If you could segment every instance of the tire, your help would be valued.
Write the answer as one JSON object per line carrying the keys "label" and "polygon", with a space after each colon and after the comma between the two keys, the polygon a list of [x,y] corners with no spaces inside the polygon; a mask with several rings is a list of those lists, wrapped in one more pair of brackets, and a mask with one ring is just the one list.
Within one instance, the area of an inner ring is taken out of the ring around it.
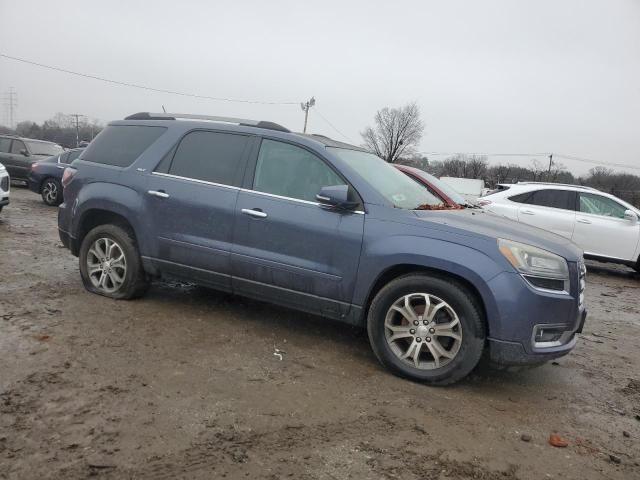
{"label": "tire", "polygon": [[[79,253],[79,264],[81,277],[84,287],[90,292],[116,299],[131,299],[143,295],[148,287],[148,282],[142,264],[133,232],[125,226],[108,224],[95,227],[87,233],[82,242]],[[90,264],[95,267],[90,270]],[[115,248],[110,246],[115,244]]]}
{"label": "tire", "polygon": [[45,179],[42,183],[41,188],[41,196],[45,204],[49,206],[56,206],[60,205],[63,201],[63,191],[61,183],[58,179],[50,177]]}
{"label": "tire", "polygon": [[[373,351],[380,362],[393,373],[399,376],[433,385],[447,385],[457,382],[469,374],[477,365],[483,353],[486,336],[485,323],[476,299],[464,286],[452,280],[424,274],[410,274],[393,280],[378,292],[371,304],[367,320],[368,334]],[[404,316],[397,308],[405,303],[408,297],[412,315]],[[444,352],[452,358],[438,355],[432,352]],[[425,294],[432,306],[427,311]],[[411,352],[409,358],[401,359],[402,355]],[[405,336],[394,340],[395,335]],[[413,321],[407,321],[407,317],[412,317]],[[390,325],[396,330],[391,332]]]}

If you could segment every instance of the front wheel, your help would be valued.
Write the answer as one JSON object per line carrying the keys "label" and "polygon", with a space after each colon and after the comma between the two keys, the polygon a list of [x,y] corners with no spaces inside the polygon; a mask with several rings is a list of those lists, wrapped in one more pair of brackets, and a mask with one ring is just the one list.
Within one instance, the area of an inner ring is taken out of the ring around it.
{"label": "front wheel", "polygon": [[368,334],[374,352],[381,363],[397,375],[434,385],[444,385],[453,383],[465,377],[475,368],[482,356],[486,335],[482,314],[471,292],[459,283],[448,279],[422,274],[410,274],[394,280],[381,289],[372,302],[368,316]]}
{"label": "front wheel", "polygon": [[100,225],[89,231],[82,241],[79,254],[79,262],[81,277],[85,288],[90,292],[116,299],[128,299],[143,295],[148,285],[134,236],[130,229],[117,225]]}
{"label": "front wheel", "polygon": [[51,206],[57,206],[61,204],[63,200],[63,195],[62,186],[59,180],[54,178],[47,178],[43,183],[41,189],[41,195],[43,200],[46,205]]}

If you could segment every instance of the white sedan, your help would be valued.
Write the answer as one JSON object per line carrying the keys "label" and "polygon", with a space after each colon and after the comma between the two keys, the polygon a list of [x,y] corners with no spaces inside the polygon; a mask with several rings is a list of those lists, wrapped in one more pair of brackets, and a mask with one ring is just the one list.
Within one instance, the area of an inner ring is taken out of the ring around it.
{"label": "white sedan", "polygon": [[0,163],[0,212],[3,207],[9,204],[10,198],[10,179],[9,175],[4,166]]}
{"label": "white sedan", "polygon": [[640,271],[640,209],[614,196],[589,187],[548,183],[527,182],[508,185],[500,185],[498,189],[479,199],[478,204],[484,209],[500,215],[562,235],[570,239],[584,250],[585,258],[620,263],[633,267]]}

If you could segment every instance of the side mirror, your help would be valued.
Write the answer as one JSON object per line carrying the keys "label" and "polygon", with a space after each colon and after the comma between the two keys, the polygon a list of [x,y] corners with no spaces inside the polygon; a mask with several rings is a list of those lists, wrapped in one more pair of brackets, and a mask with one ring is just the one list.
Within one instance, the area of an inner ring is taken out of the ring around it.
{"label": "side mirror", "polygon": [[31,155],[29,153],[26,149],[22,149],[20,152],[23,156],[27,157]]}
{"label": "side mirror", "polygon": [[624,213],[624,218],[632,223],[637,223],[638,221],[638,215],[634,212],[631,210],[626,210]]}
{"label": "side mirror", "polygon": [[328,186],[322,187],[320,191],[316,196],[316,198],[322,207],[323,206],[332,208],[353,209],[357,206],[358,202],[349,201],[348,197],[349,191],[348,185],[338,185],[334,186]]}

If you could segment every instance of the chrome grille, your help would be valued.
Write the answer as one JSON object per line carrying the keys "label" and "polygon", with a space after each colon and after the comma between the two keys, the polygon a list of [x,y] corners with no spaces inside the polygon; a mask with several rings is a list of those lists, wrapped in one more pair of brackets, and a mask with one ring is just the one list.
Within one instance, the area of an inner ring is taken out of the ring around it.
{"label": "chrome grille", "polygon": [[579,302],[578,304],[581,309],[584,305],[584,301],[585,297],[584,293],[586,285],[586,266],[583,259],[578,263],[578,276],[579,280],[578,284]]}

